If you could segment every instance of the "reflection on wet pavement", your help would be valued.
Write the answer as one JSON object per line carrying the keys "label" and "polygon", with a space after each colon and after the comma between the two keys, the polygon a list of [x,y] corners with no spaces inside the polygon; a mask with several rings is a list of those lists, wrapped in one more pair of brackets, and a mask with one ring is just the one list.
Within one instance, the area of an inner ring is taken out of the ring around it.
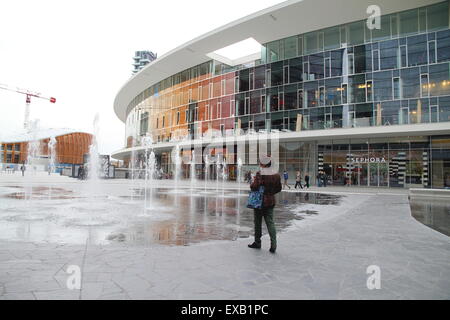
{"label": "reflection on wet pavement", "polygon": [[411,213],[413,217],[420,222],[429,227],[445,235],[450,236],[450,203],[449,201],[433,199],[421,198],[414,198],[410,200]]}
{"label": "reflection on wet pavement", "polygon": [[[178,193],[170,189],[154,189],[152,200],[147,202],[147,208],[144,209],[144,195],[142,189],[135,189],[133,197],[118,195],[106,195],[91,197],[61,188],[35,187],[31,201],[25,197],[25,190],[17,190],[0,188],[0,233],[0,239],[20,241],[68,243],[82,244],[88,241],[94,244],[107,244],[113,242],[122,242],[138,245],[186,245],[214,240],[233,240],[250,237],[253,232],[253,210],[246,208],[247,192],[235,190],[210,190],[206,191],[202,190],[180,189]],[[339,205],[341,196],[310,193],[279,193],[277,197],[277,205],[275,209],[275,222],[278,231],[282,231],[291,225],[293,221],[306,219],[310,216],[321,214],[316,210],[299,210],[304,204],[327,205]]]}

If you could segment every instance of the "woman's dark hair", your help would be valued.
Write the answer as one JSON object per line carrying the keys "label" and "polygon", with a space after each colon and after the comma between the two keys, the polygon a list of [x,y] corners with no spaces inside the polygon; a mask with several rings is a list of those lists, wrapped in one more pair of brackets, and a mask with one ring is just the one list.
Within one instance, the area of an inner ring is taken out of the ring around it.
{"label": "woman's dark hair", "polygon": [[270,161],[266,164],[265,164],[261,162],[260,161],[260,166],[264,167],[265,168],[270,168],[271,166],[271,161]]}

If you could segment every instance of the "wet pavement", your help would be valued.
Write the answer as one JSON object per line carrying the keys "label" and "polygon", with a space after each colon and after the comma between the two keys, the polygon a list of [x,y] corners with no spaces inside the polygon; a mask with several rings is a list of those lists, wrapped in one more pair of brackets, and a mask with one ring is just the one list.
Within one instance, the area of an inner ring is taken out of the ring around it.
{"label": "wet pavement", "polygon": [[[253,236],[253,210],[246,208],[247,191],[229,190],[201,190],[181,188],[177,190],[164,188],[147,191],[146,197],[142,188],[134,188],[129,196],[98,193],[92,196],[67,188],[36,185],[30,190],[23,186],[0,187],[0,239],[4,240],[67,244],[84,244],[87,238],[90,244],[109,244],[113,242],[125,242],[131,245],[186,245],[215,240],[233,240]],[[277,197],[277,205],[274,212],[276,228],[280,232],[293,225],[293,221],[307,219],[312,215],[319,215],[320,210],[300,209],[306,205],[324,206],[329,205],[338,206],[342,196],[321,194],[295,193],[279,193]]]}
{"label": "wet pavement", "polygon": [[419,198],[412,198],[410,201],[411,212],[413,217],[418,221],[431,228],[445,235],[450,236],[450,199],[431,199],[428,197],[423,197]]}
{"label": "wet pavement", "polygon": [[[191,192],[184,184],[180,192],[174,193],[169,182],[158,182],[159,191],[153,194],[157,200],[147,203],[148,210],[144,210],[145,196],[140,193],[142,182],[132,186],[128,181],[102,181],[95,187],[66,178],[35,178],[32,186],[36,193],[30,201],[25,192],[30,189],[19,177],[0,177],[0,299],[257,299],[450,299],[450,238],[413,219],[408,194],[390,194],[386,190],[370,192],[347,189],[343,194],[331,194],[315,190],[310,193],[282,192],[278,198],[277,216],[280,230],[276,255],[268,252],[270,242],[267,235],[263,236],[261,251],[247,248],[250,239],[244,238],[251,227],[251,210],[242,207],[247,197],[230,184],[218,198],[214,185]],[[381,271],[381,288],[372,290],[367,287],[369,266],[378,266]],[[72,290],[68,287],[69,269],[75,266],[81,269],[81,287]],[[70,197],[49,200],[49,190],[58,197]],[[149,231],[151,225],[160,225],[155,229],[168,231]],[[171,212],[175,207],[178,214]]]}

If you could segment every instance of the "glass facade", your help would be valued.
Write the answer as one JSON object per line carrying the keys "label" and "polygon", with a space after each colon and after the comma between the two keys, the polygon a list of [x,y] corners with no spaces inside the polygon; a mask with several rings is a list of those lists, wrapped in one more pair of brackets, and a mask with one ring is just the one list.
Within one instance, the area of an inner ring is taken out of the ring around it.
{"label": "glass facade", "polygon": [[343,186],[347,185],[377,187],[417,187],[450,188],[450,136],[427,137],[403,137],[376,139],[357,139],[337,140],[319,143],[317,150],[318,167],[323,169],[328,175],[330,184]]}
{"label": "glass facade", "polygon": [[[358,21],[267,43],[263,47],[261,59],[252,64],[230,67],[216,61],[211,61],[176,74],[148,88],[135,98],[128,107],[126,123],[126,147],[139,146],[142,135],[150,135],[156,143],[201,138],[210,135],[229,136],[239,132],[251,132],[265,130],[296,131],[445,122],[450,122],[450,53],[449,0],[435,5],[383,16],[381,20],[381,29],[369,30],[364,21]],[[358,179],[358,185],[401,186],[398,178],[394,178],[390,165],[376,167],[368,163],[361,165],[357,172],[368,172],[363,181]],[[336,154],[329,160],[333,181],[342,183],[341,171],[334,168],[334,164],[343,165],[349,154],[358,159],[369,151],[364,149],[354,150],[349,145],[364,145],[350,143],[336,144]],[[376,144],[373,153],[376,158],[393,159],[398,157],[396,146],[386,143],[386,145]],[[415,174],[405,175],[403,182],[412,181]],[[371,175],[374,171],[381,172],[376,183]],[[412,172],[419,170],[415,166],[408,169]],[[405,152],[412,154],[411,144]],[[418,179],[418,184],[424,184],[424,178]],[[325,159],[327,150],[323,149]]]}

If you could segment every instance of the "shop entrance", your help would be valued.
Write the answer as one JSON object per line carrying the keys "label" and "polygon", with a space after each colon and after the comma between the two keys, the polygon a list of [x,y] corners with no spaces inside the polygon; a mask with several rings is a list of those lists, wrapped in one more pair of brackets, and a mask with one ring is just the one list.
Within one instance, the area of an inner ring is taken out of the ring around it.
{"label": "shop entrance", "polygon": [[373,187],[388,187],[389,185],[389,175],[388,177],[389,171],[389,167],[387,163],[370,163],[368,172],[369,176],[369,185]]}

